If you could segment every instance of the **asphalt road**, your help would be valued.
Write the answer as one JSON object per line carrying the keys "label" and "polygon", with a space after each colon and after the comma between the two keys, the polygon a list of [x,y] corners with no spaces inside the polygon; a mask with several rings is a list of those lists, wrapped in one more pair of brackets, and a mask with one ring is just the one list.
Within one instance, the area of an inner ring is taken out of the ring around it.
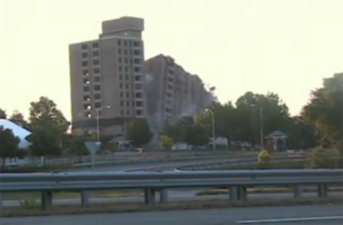
{"label": "asphalt road", "polygon": [[94,225],[98,224],[105,225],[113,225],[117,224],[124,225],[210,225],[256,224],[283,225],[342,225],[343,221],[342,213],[343,209],[342,205],[322,205],[318,206],[304,206],[282,207],[239,208],[229,209],[190,210],[176,211],[128,213],[108,214],[80,215],[50,216],[40,217],[5,218],[1,218],[0,225]]}
{"label": "asphalt road", "polygon": [[[224,194],[224,195],[199,196],[195,194],[201,190],[169,190],[168,193],[168,201],[185,201],[204,200],[227,199],[230,197]],[[111,197],[93,198],[90,199],[90,204],[98,203],[113,203],[118,202],[116,203],[125,202],[143,202],[144,198],[143,194],[138,196],[117,197],[109,198]],[[270,199],[274,198],[281,199],[286,198],[284,199],[289,199],[293,198],[293,193],[249,193],[248,198],[251,199]],[[81,204],[81,198],[77,199],[54,199],[53,202],[54,205],[74,205]],[[2,202],[3,207],[13,207],[20,206],[20,201],[14,200],[7,200]],[[317,195],[317,193],[303,193],[303,198],[315,198]],[[332,196],[341,196],[342,192],[330,192],[329,195]],[[38,203],[41,200],[37,199]],[[157,194],[157,201],[159,196]]]}

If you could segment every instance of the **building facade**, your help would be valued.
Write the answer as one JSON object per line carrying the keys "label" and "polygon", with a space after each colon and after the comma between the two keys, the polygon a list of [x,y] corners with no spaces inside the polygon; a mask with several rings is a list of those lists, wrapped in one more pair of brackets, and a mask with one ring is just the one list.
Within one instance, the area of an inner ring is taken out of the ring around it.
{"label": "building facade", "polygon": [[146,86],[147,112],[147,118],[149,121],[150,125],[155,132],[161,132],[166,121],[174,122],[184,116],[190,116],[202,112],[211,105],[214,100],[213,93],[209,90],[207,90],[202,80],[196,75],[191,74],[186,71],[179,65],[175,61],[171,56],[159,55],[150,59],[145,62],[146,78],[145,82]]}
{"label": "building facade", "polygon": [[125,133],[125,123],[133,118],[144,118],[146,114],[145,108],[144,79],[144,44],[142,38],[142,33],[144,29],[144,23],[143,19],[131,17],[123,17],[118,19],[102,22],[102,31],[98,39],[69,45],[70,59],[70,72],[72,115],[72,128],[74,133],[79,134],[95,134],[100,129],[101,136],[106,135],[114,136]]}

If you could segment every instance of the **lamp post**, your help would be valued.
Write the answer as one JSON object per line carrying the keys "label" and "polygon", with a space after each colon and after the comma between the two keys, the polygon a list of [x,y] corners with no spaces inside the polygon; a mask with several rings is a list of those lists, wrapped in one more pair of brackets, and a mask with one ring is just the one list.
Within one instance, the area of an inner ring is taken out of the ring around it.
{"label": "lamp post", "polygon": [[[98,108],[97,110],[96,108],[96,117],[97,133],[97,141],[100,142],[100,120],[99,122],[100,117],[99,112],[101,109],[102,108]],[[104,107],[106,108],[104,109],[109,109],[112,107],[108,105]]]}
{"label": "lamp post", "polygon": [[214,114],[212,110],[208,109],[205,110],[211,114],[212,122],[212,134],[213,142],[212,140],[213,147],[213,151],[217,150],[216,149],[216,145],[215,140],[216,140],[215,133],[215,123]]}
{"label": "lamp post", "polygon": [[264,136],[263,138],[264,134],[263,121],[263,109],[261,106],[259,112],[260,110],[260,140],[261,148],[264,149]]}

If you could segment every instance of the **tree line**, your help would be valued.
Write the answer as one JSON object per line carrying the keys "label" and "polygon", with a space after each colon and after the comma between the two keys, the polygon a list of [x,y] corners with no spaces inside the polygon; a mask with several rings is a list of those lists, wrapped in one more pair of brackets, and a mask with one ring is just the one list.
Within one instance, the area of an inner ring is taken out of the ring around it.
{"label": "tree line", "polygon": [[[312,91],[308,102],[298,116],[290,116],[288,107],[276,93],[269,93],[265,95],[251,92],[247,92],[237,99],[235,103],[231,101],[224,103],[215,102],[209,107],[209,111],[189,117],[183,117],[173,123],[166,122],[164,130],[160,135],[160,143],[162,148],[169,149],[176,143],[185,142],[196,148],[208,144],[212,135],[212,111],[215,123],[214,129],[217,137],[227,137],[229,149],[237,149],[236,141],[247,142],[256,147],[260,144],[262,124],[264,136],[278,129],[288,135],[287,146],[291,148],[299,148],[304,149],[316,146],[333,147],[342,157],[343,151],[343,119],[342,105],[343,101],[343,72],[324,80],[322,87]],[[46,97],[41,97],[38,101],[30,103],[29,117],[26,122],[22,113],[16,111],[9,117],[4,110],[0,109],[0,118],[6,118],[27,129],[33,133],[27,139],[32,143],[28,153],[35,156],[58,156],[64,154],[68,154],[81,156],[89,153],[84,145],[84,141],[96,139],[91,136],[78,136],[67,133],[70,123],[52,100]],[[126,136],[134,146],[142,146],[150,142],[153,135],[150,130],[148,122],[143,119],[135,119],[128,124]],[[0,154],[1,159],[17,157],[22,157],[26,153],[18,148],[19,141],[10,130],[0,128],[1,139]]]}

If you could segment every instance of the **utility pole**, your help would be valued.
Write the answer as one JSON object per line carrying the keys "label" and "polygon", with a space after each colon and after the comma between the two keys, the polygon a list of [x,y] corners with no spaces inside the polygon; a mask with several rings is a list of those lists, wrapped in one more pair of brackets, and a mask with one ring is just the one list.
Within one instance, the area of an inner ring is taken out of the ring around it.
{"label": "utility pole", "polygon": [[263,109],[261,106],[259,110],[260,114],[260,140],[261,148],[264,149],[264,135],[263,120]]}

